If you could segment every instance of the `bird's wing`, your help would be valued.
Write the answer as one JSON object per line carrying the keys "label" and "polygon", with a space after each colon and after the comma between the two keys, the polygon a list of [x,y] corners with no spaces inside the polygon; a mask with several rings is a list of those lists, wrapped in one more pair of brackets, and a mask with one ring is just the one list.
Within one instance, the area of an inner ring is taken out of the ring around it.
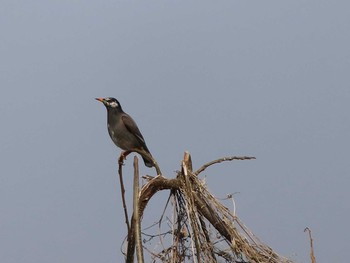
{"label": "bird's wing", "polygon": [[122,116],[122,120],[124,124],[128,131],[129,131],[134,135],[144,144],[145,144],[144,138],[143,137],[138,127],[135,122],[129,115],[126,114]]}

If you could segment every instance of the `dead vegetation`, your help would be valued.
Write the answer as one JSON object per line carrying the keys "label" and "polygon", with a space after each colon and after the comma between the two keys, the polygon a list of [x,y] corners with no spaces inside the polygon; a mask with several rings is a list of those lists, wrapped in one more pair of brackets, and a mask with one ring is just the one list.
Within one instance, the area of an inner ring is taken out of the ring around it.
{"label": "dead vegetation", "polygon": [[[145,176],[146,183],[139,189],[138,158],[134,156],[134,191],[133,214],[130,224],[128,220],[127,207],[125,202],[124,189],[122,181],[122,167],[120,163],[119,170],[126,223],[128,231],[128,236],[126,242],[126,251],[123,252],[127,263],[134,262],[135,249],[138,262],[167,262],[171,263],[188,262],[201,262],[278,263],[291,263],[292,261],[279,255],[271,248],[259,240],[243,223],[235,213],[235,209],[231,211],[209,192],[203,180],[198,177],[209,166],[225,161],[242,160],[250,160],[256,158],[247,156],[237,157],[226,157],[207,163],[194,172],[190,155],[186,151],[182,165],[181,170],[177,172],[176,178],[168,179],[161,174],[159,166],[154,162],[158,177]],[[152,226],[146,229],[142,229],[141,222],[143,215],[149,201],[154,197],[156,193],[163,190],[169,190],[169,197],[166,209],[159,212],[159,220]],[[229,196],[233,201],[233,197]]]}

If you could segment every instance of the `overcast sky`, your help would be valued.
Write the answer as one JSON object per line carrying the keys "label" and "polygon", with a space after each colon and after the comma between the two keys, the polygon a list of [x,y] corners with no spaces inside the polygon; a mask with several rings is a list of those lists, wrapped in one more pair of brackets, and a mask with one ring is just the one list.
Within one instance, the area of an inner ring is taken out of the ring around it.
{"label": "overcast sky", "polygon": [[[123,262],[120,247],[126,232],[117,176],[116,159],[120,153],[108,136],[106,124],[106,110],[94,97],[116,96],[124,108],[137,122],[151,151],[167,177],[174,177],[186,149],[191,152],[195,168],[216,158],[233,155],[255,155],[258,160],[226,163],[208,169],[204,174],[209,188],[219,198],[236,191],[237,215],[256,235],[279,253],[298,262],[310,262],[308,236],[303,231],[306,226],[312,228],[316,256],[319,262],[347,262],[350,237],[348,226],[350,218],[349,199],[350,173],[349,155],[350,113],[350,5],[349,1],[103,1],[82,0],[26,1],[2,0],[0,4],[0,69],[1,113],[0,238],[0,263]],[[125,179],[128,201],[131,196],[132,158],[128,157],[125,167]],[[154,199],[154,213],[161,213],[167,194]],[[141,166],[141,174],[154,174],[154,170]]]}

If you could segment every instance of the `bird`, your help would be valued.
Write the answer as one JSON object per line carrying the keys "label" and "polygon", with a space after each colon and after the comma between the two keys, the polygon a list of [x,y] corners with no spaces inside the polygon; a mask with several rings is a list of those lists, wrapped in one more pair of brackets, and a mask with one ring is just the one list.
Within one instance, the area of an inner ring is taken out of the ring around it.
{"label": "bird", "polygon": [[152,168],[154,164],[152,156],[138,127],[136,123],[131,116],[124,112],[121,105],[118,100],[112,97],[108,97],[104,98],[94,98],[103,103],[107,110],[107,122],[108,132],[114,144],[123,150],[119,159],[119,163],[123,163],[123,161],[129,153],[134,152],[140,153],[146,166]]}

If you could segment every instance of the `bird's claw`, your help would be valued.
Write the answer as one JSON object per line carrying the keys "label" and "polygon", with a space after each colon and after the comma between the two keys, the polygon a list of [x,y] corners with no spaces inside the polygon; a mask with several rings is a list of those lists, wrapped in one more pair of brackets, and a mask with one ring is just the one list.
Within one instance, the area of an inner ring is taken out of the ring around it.
{"label": "bird's claw", "polygon": [[121,155],[118,159],[118,164],[120,165],[124,165],[124,157]]}
{"label": "bird's claw", "polygon": [[130,154],[130,151],[123,151],[120,155],[118,159],[118,164],[120,165],[124,165],[124,160],[126,160],[127,155]]}

